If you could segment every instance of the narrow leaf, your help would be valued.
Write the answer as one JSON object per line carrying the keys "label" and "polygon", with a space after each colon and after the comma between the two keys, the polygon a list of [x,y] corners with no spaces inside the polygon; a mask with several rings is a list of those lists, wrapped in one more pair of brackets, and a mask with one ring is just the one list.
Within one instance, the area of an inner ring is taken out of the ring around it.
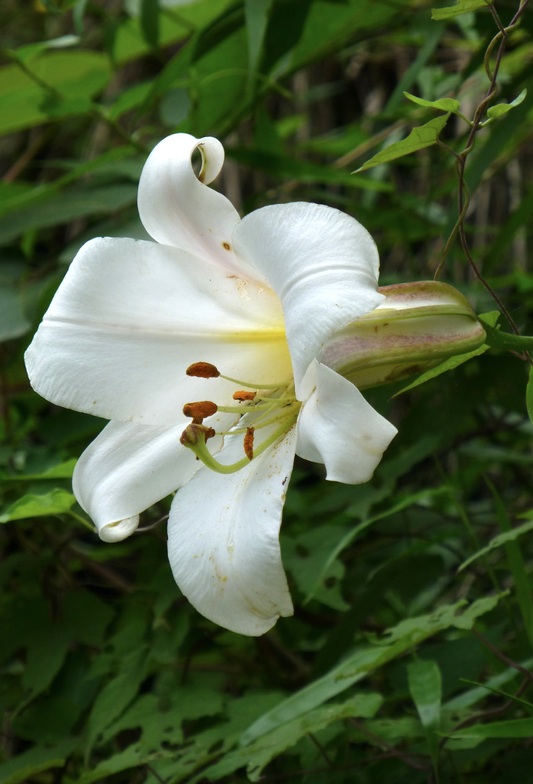
{"label": "narrow leaf", "polygon": [[159,0],[141,0],[140,15],[140,24],[143,35],[148,44],[153,48],[157,48],[159,40]]}
{"label": "narrow leaf", "polygon": [[459,2],[454,6],[436,9],[432,9],[432,19],[437,20],[445,20],[482,8],[487,8],[490,4],[490,0],[459,0]]}
{"label": "narrow leaf", "polygon": [[398,142],[393,143],[374,156],[353,173],[361,172],[380,164],[388,162],[433,145],[437,142],[439,134],[446,124],[450,115],[450,111],[444,115],[440,116],[421,126],[413,128],[411,132],[407,138]]}
{"label": "narrow leaf", "polygon": [[[514,579],[517,599],[519,604],[526,632],[530,642],[533,647],[533,603],[531,595],[531,589],[522,554],[515,536],[504,544],[510,568]],[[513,532],[502,499],[494,486],[487,477],[484,478],[493,496],[496,510],[497,519],[501,530],[505,533]]]}
{"label": "narrow leaf", "polygon": [[529,717],[520,719],[490,723],[490,724],[481,724],[459,730],[449,737],[453,738],[478,738],[482,739],[491,738],[529,738],[533,737],[533,718]]}
{"label": "narrow leaf", "polygon": [[[393,396],[396,397],[403,393],[427,382],[450,370],[452,370],[471,359],[482,354],[490,348],[489,343],[484,343],[473,351],[451,357],[444,362],[420,375],[416,379]],[[496,324],[500,314],[499,311],[494,311],[479,316],[484,326]]]}
{"label": "narrow leaf", "polygon": [[460,109],[460,104],[458,100],[447,98],[439,99],[435,101],[429,101],[418,97],[404,91],[404,96],[416,104],[423,106],[442,110],[446,112],[456,113]]}
{"label": "narrow leaf", "polygon": [[507,543],[515,540],[520,536],[532,530],[533,530],[533,520],[532,520],[518,527],[494,537],[488,544],[466,560],[459,566],[458,571],[462,571],[474,561],[491,551],[506,544]]}
{"label": "narrow leaf", "polygon": [[526,403],[528,415],[531,422],[533,422],[533,365],[531,365],[530,368],[528,383],[526,389]]}

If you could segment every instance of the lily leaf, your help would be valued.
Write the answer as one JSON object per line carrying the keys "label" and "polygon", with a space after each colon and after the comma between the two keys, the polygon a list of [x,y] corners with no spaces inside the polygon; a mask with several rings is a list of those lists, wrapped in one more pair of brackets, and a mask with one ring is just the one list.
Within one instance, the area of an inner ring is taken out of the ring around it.
{"label": "lily leaf", "polygon": [[490,4],[490,0],[459,0],[459,2],[454,6],[436,9],[432,9],[432,20],[445,20],[482,8],[487,8]]}
{"label": "lily leaf", "polygon": [[508,112],[513,108],[521,104],[524,100],[527,94],[527,89],[524,89],[511,103],[507,104],[503,103],[494,105],[487,110],[487,116],[492,119],[496,119],[502,116]]}
{"label": "lily leaf", "polygon": [[531,520],[518,527],[500,534],[495,537],[484,547],[471,556],[459,566],[458,571],[462,571],[474,561],[491,551],[507,543],[515,540],[520,536],[533,530],[533,520]]}
{"label": "lily leaf", "polygon": [[353,173],[361,172],[380,164],[388,162],[433,145],[437,142],[439,134],[446,124],[450,116],[450,112],[447,113],[434,119],[422,126],[416,127],[412,129],[408,137],[403,140],[393,143],[374,156]]}
{"label": "lily leaf", "polygon": [[61,514],[68,512],[74,504],[76,500],[73,494],[61,489],[55,489],[49,493],[38,495],[28,494],[19,499],[10,506],[0,517],[0,523],[5,523],[10,521],[35,517],[46,516]]}
{"label": "lily leaf", "polygon": [[459,101],[449,98],[444,98],[433,101],[426,100],[404,91],[403,94],[406,98],[415,103],[422,106],[442,110],[446,112],[456,113],[460,107]]}

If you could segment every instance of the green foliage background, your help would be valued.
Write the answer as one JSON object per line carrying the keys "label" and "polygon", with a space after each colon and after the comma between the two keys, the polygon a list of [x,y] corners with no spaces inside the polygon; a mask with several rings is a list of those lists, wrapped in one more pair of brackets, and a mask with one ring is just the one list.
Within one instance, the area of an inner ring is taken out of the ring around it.
{"label": "green foliage background", "polygon": [[[3,63],[0,67],[0,361],[1,365],[0,704],[4,717],[0,739],[0,781],[4,784],[53,784],[283,781],[304,783],[533,782],[533,658],[531,436],[526,400],[528,363],[508,351],[492,350],[394,399],[396,386],[368,391],[369,398],[400,430],[371,483],[356,487],[325,483],[320,466],[297,463],[288,497],[282,531],[282,551],[297,612],[261,639],[244,638],[214,626],[192,610],[171,579],[162,524],[115,546],[99,542],[71,493],[70,478],[76,458],[103,426],[100,420],[51,406],[30,391],[21,356],[77,248],[94,235],[146,237],[135,208],[137,182],[147,154],[160,138],[177,130],[224,140],[228,161],[217,183],[243,213],[266,204],[304,199],[333,205],[359,218],[381,248],[383,284],[432,278],[458,214],[454,151],[463,150],[469,127],[456,113],[447,118],[426,102],[455,98],[470,119],[489,89],[482,58],[498,28],[486,0],[464,0],[431,16],[431,3],[418,0],[203,0],[180,6],[153,0],[35,0],[4,0],[0,8]],[[533,201],[532,88],[522,102],[478,132],[464,172],[473,199],[464,227],[471,255],[524,334],[531,332],[533,277],[530,267]],[[495,103],[511,103],[530,83],[533,70],[533,15],[527,7],[509,37],[499,70]],[[496,308],[456,241],[448,255],[442,277],[466,293],[479,314]],[[429,122],[449,151],[432,143],[405,157],[391,156],[389,147]],[[495,6],[504,27],[518,10],[518,0],[498,0]],[[170,498],[144,514],[143,525],[155,523],[168,512]],[[385,163],[351,175],[377,153]],[[422,105],[404,99],[404,90],[422,99]]]}

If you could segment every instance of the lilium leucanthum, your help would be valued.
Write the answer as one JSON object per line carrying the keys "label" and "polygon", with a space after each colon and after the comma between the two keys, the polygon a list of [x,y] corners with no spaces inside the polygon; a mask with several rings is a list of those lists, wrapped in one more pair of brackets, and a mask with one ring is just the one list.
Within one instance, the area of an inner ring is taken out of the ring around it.
{"label": "lilium leucanthum", "polygon": [[[137,529],[140,512],[177,489],[168,521],[170,563],[178,586],[200,613],[230,630],[259,636],[293,610],[280,555],[278,536],[282,509],[295,454],[326,465],[327,479],[356,484],[368,481],[397,430],[367,403],[355,385],[318,360],[325,342],[349,324],[374,310],[385,298],[377,289],[379,261],[376,247],[368,232],[354,219],[330,207],[306,203],[266,206],[241,219],[230,202],[208,186],[223,166],[224,149],[216,139],[177,134],[164,139],[151,153],[141,176],[138,198],[141,221],[155,242],[98,237],[82,247],[72,263],[25,357],[33,389],[53,403],[108,419],[109,424],[81,456],[73,477],[74,493],[105,542],[119,541]],[[195,149],[201,152],[202,168],[197,177],[190,162]]]}

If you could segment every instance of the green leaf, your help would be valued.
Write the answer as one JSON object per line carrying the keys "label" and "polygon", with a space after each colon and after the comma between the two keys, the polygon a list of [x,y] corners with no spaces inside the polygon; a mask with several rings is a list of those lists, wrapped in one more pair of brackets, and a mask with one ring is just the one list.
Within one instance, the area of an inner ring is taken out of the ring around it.
{"label": "green leaf", "polygon": [[292,158],[262,151],[236,148],[226,150],[226,155],[240,163],[266,172],[271,176],[282,178],[292,178],[297,179],[301,182],[322,183],[330,183],[379,192],[388,192],[392,190],[389,184],[351,175],[342,170],[312,162],[299,160]]}
{"label": "green leaf", "polygon": [[361,167],[357,169],[354,173],[361,172],[380,164],[392,161],[404,156],[433,145],[437,142],[439,134],[445,126],[450,116],[450,112],[434,119],[422,126],[413,128],[409,135],[406,139],[391,144],[370,159]]}
{"label": "green leaf", "polygon": [[387,631],[379,644],[362,647],[320,678],[271,709],[252,724],[241,737],[241,744],[245,746],[266,733],[307,713],[343,691],[349,688],[386,663],[394,659],[426,639],[450,627],[470,630],[478,617],[494,609],[499,600],[500,596],[491,596],[476,601],[460,614],[459,609],[466,607],[464,601],[441,607],[432,614],[406,619]]}
{"label": "green leaf", "polygon": [[140,15],[140,19],[141,29],[145,39],[151,48],[157,48],[159,40],[159,0],[141,0]]}
{"label": "green leaf", "polygon": [[9,65],[0,68],[0,134],[5,134],[47,122],[55,116],[85,113],[90,105],[90,99],[102,90],[110,79],[111,71],[108,59],[102,53],[85,51],[65,52],[47,51],[31,62],[31,69],[40,80],[58,93],[56,103],[50,103],[50,93],[16,65]]}
{"label": "green leaf", "polygon": [[274,0],[246,0],[244,5],[245,11],[246,27],[248,39],[248,53],[249,67],[251,74],[256,70],[261,53],[264,39],[268,24],[269,17]]}
{"label": "green leaf", "polygon": [[5,523],[14,520],[36,517],[63,514],[69,511],[76,501],[75,496],[67,491],[60,489],[55,489],[47,494],[39,495],[27,494],[13,503],[0,517],[0,523]]}
{"label": "green leaf", "polygon": [[219,763],[209,770],[209,780],[218,781],[239,768],[247,765],[247,774],[251,781],[259,781],[264,768],[272,759],[297,743],[302,737],[319,732],[331,724],[351,718],[372,718],[381,706],[383,699],[378,693],[356,695],[344,703],[332,704],[314,710],[266,733],[249,745],[229,753]]}
{"label": "green leaf", "polygon": [[352,544],[357,537],[376,522],[385,519],[418,503],[427,501],[434,496],[447,492],[446,488],[442,487],[422,491],[400,498],[385,511],[363,521],[351,529],[337,541],[334,532],[329,539],[329,548],[326,543],[320,548],[318,568],[308,569],[307,581],[310,586],[303,604],[308,603],[317,593],[329,575],[332,566],[342,551]]}
{"label": "green leaf", "polygon": [[407,668],[409,688],[411,696],[414,702],[427,738],[433,765],[436,771],[438,764],[439,739],[437,733],[439,728],[442,693],[442,680],[440,670],[437,663],[431,660],[421,660],[408,664]]}
{"label": "green leaf", "polygon": [[[446,361],[427,371],[419,376],[412,382],[393,396],[394,398],[407,391],[423,384],[439,376],[444,373],[454,369],[463,364],[471,359],[484,353],[490,348],[490,344],[483,344],[473,351],[451,357]],[[492,311],[492,312],[480,315],[479,318],[483,323],[484,327],[492,325],[496,323],[500,315],[500,311]]]}
{"label": "green leaf", "polygon": [[0,472],[0,481],[28,481],[52,479],[67,479],[71,478],[78,458],[72,458],[72,459],[56,465],[40,473],[34,474],[15,474],[11,475],[5,472]]}
{"label": "green leaf", "polygon": [[4,784],[25,784],[39,774],[57,767],[63,767],[68,756],[78,744],[78,740],[74,738],[68,738],[56,746],[48,748],[37,746],[21,753],[9,760],[0,764],[0,781]]}
{"label": "green leaf", "polygon": [[526,405],[529,418],[533,424],[533,365],[531,365],[530,368],[528,381],[526,389]]}
{"label": "green leaf", "polygon": [[455,113],[460,109],[460,104],[458,100],[447,98],[439,99],[435,101],[429,101],[418,97],[404,91],[403,95],[410,100],[415,103],[422,106],[429,107],[442,110],[446,112]]}
{"label": "green leaf", "polygon": [[[531,594],[531,586],[521,551],[516,541],[516,537],[510,537],[504,544],[510,568],[514,579],[517,598],[526,632],[530,642],[533,647],[533,602]],[[505,533],[512,533],[512,528],[501,497],[490,480],[486,477],[484,478],[494,498],[497,519],[501,530]]]}
{"label": "green leaf", "polygon": [[526,738],[530,739],[533,735],[533,717],[525,718],[477,725],[459,730],[448,737],[455,738],[477,738],[481,739],[494,738]]}
{"label": "green leaf", "polygon": [[97,697],[87,722],[88,740],[88,749],[91,748],[98,735],[113,721],[117,718],[132,701],[136,695],[142,682],[146,676],[146,648],[142,645],[123,657],[118,674],[106,684]]}
{"label": "green leaf", "polygon": [[440,670],[436,662],[431,660],[421,660],[407,665],[409,689],[419,715],[422,725],[426,729],[437,730],[439,725],[442,690],[442,682]]}
{"label": "green leaf", "polygon": [[471,556],[458,567],[458,571],[461,571],[468,567],[472,562],[485,555],[489,552],[504,545],[509,542],[516,540],[520,536],[533,530],[533,519],[531,521],[496,536],[484,547]]}
{"label": "green leaf", "polygon": [[491,107],[487,110],[487,116],[492,119],[496,119],[502,116],[508,112],[513,108],[517,106],[523,102],[526,97],[527,93],[527,89],[524,89],[511,103],[507,104],[498,104]]}
{"label": "green leaf", "polygon": [[473,351],[451,357],[444,362],[420,375],[415,380],[394,395],[393,398],[405,392],[423,384],[435,378],[448,371],[453,370],[471,359],[482,354],[488,350],[491,346],[483,344]]}
{"label": "green leaf", "polygon": [[482,8],[487,8],[490,4],[490,0],[459,0],[456,6],[442,8],[436,9],[432,9],[432,19],[437,20],[445,20]]}
{"label": "green leaf", "polygon": [[0,342],[13,339],[25,334],[29,330],[31,325],[24,315],[22,310],[20,293],[16,288],[3,285],[0,289]]}

